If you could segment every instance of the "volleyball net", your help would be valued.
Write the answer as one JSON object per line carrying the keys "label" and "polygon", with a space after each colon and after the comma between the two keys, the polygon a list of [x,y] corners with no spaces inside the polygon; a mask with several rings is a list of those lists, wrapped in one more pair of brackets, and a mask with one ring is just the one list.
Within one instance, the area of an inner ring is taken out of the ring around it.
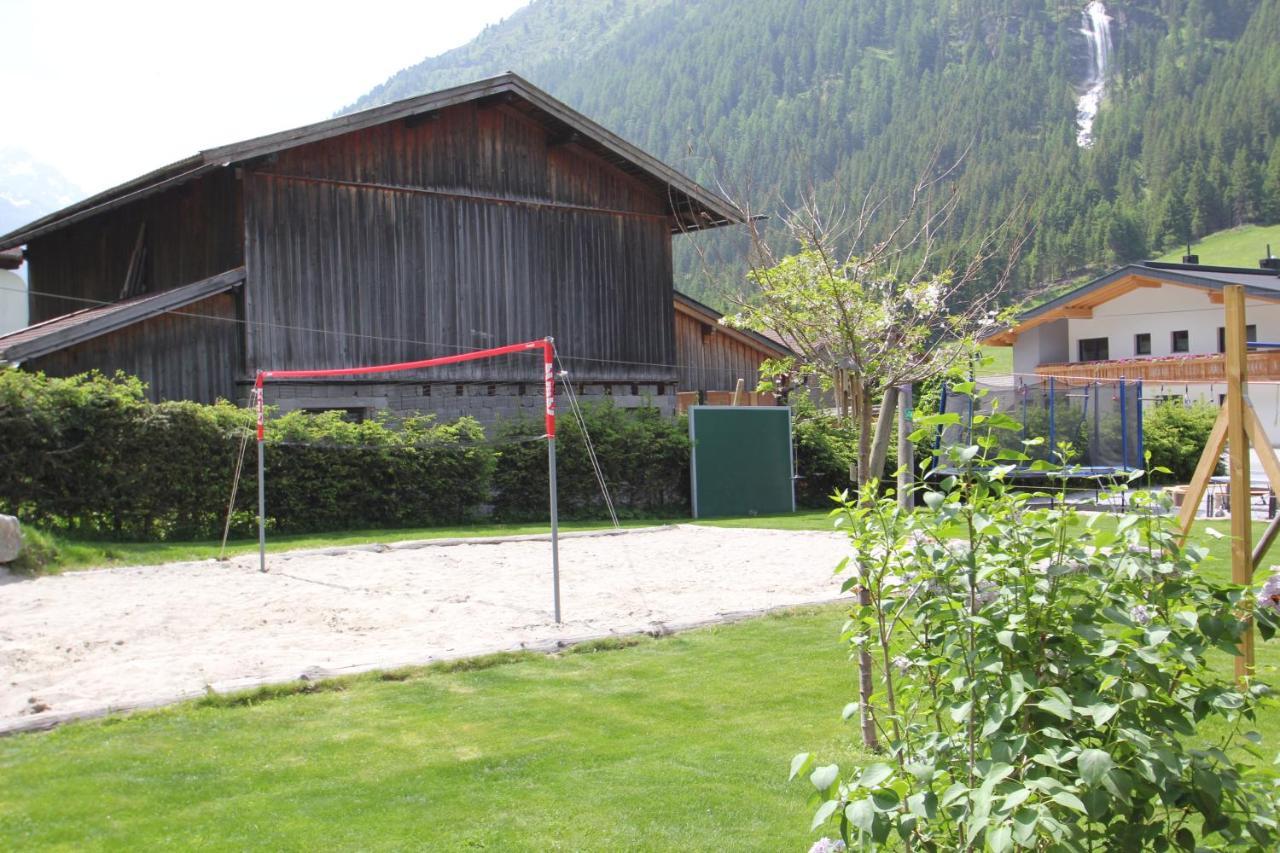
{"label": "volleyball net", "polygon": [[555,621],[561,623],[558,539],[558,513],[556,467],[556,440],[555,355],[554,338],[546,338],[441,357],[406,362],[323,369],[261,370],[256,373],[252,402],[256,411],[259,565],[261,571],[266,572],[266,511],[265,454],[266,392],[268,383],[298,380],[338,379],[381,374],[391,374],[422,370],[525,353],[542,353],[543,371],[545,427],[548,455],[553,600]]}

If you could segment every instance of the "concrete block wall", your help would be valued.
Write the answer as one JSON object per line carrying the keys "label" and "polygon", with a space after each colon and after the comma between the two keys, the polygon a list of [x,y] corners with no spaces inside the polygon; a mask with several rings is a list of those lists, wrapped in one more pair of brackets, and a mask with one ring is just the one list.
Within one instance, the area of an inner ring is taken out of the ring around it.
{"label": "concrete block wall", "polygon": [[[375,383],[353,382],[349,383],[272,383],[267,386],[267,403],[281,413],[299,410],[347,410],[369,416],[380,410],[407,414],[434,413],[443,421],[451,421],[468,414],[487,426],[503,419],[523,415],[539,419],[544,403],[541,383]],[[581,402],[608,398],[619,408],[635,408],[651,404],[669,416],[676,411],[676,383],[586,383],[574,383],[574,389]],[[557,392],[557,410],[562,417],[568,413],[567,396],[561,386]]]}

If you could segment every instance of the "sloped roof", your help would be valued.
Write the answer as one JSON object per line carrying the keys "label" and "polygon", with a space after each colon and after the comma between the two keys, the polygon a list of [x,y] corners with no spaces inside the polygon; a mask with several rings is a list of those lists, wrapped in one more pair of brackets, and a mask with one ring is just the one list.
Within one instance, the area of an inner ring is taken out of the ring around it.
{"label": "sloped roof", "polygon": [[674,298],[677,309],[684,308],[687,312],[700,318],[711,324],[715,324],[727,334],[738,338],[749,345],[778,357],[794,356],[794,352],[774,336],[762,334],[750,330],[720,325],[719,324],[724,315],[712,308],[678,291],[674,291]]}
{"label": "sloped roof", "polygon": [[725,198],[705,188],[562,103],[511,72],[499,76],[384,105],[329,120],[202,151],[83,200],[0,237],[0,250],[18,246],[88,217],[181,184],[219,168],[228,168],[244,161],[392,121],[482,99],[505,97],[524,105],[532,117],[597,154],[616,167],[661,189],[670,201],[673,216],[678,220],[675,231],[696,230],[746,221],[743,212]]}
{"label": "sloped roof", "polygon": [[1010,345],[1019,334],[1044,323],[1078,315],[1138,288],[1173,284],[1220,293],[1227,285],[1243,285],[1247,296],[1280,302],[1280,278],[1274,270],[1181,264],[1146,261],[1123,266],[1066,293],[1020,314],[1015,325],[997,331],[983,339],[983,343],[994,345]]}
{"label": "sloped roof", "polygon": [[55,318],[0,336],[0,363],[17,363],[42,356],[97,337],[163,313],[184,307],[200,300],[229,290],[244,281],[245,269],[240,267],[197,282],[161,292],[107,305],[85,309]]}

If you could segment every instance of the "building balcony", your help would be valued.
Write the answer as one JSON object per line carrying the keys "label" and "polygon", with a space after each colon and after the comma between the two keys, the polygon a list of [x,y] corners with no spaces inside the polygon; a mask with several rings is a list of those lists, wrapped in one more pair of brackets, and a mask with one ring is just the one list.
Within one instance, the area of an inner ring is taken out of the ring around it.
{"label": "building balcony", "polygon": [[[1169,356],[1141,357],[1115,360],[1042,364],[1036,367],[1036,373],[1044,377],[1098,379],[1120,379],[1178,383],[1213,383],[1227,381],[1223,354],[1180,354]],[[1248,353],[1247,378],[1258,380],[1280,380],[1280,350],[1267,349]]]}

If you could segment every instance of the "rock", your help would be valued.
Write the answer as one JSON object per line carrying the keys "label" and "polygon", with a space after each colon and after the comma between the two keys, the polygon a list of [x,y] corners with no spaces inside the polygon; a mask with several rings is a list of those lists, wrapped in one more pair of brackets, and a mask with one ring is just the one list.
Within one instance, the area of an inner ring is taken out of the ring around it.
{"label": "rock", "polygon": [[22,544],[19,522],[14,516],[0,515],[0,564],[15,561],[21,552]]}

